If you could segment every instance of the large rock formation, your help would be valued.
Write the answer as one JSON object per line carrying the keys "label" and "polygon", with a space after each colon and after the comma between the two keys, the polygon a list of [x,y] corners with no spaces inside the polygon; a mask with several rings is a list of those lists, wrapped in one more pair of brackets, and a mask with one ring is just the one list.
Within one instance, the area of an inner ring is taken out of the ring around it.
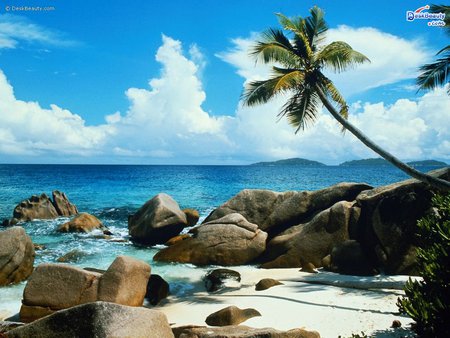
{"label": "large rock formation", "polygon": [[213,327],[189,326],[179,327],[173,328],[173,332],[176,338],[221,338],[225,337],[244,338],[320,338],[320,334],[315,331],[309,331],[299,328],[286,331],[280,331],[270,328],[253,328],[241,325],[237,326]]}
{"label": "large rock formation", "polygon": [[341,183],[321,190],[296,192],[292,191],[281,193],[265,190],[244,190],[215,210],[206,218],[205,223],[222,217],[231,213],[238,213],[242,215],[250,222],[258,225],[260,229],[269,233],[269,238],[271,238],[292,226],[307,222],[315,215],[319,212],[330,207],[340,201],[353,201],[360,192],[372,188],[371,186],[359,183]]}
{"label": "large rock formation", "polygon": [[188,225],[185,213],[179,207],[178,203],[167,194],[160,193],[147,202],[133,215],[129,217],[128,224],[129,232],[133,241],[147,245],[162,244],[180,233],[183,228]]}
{"label": "large rock formation", "polygon": [[0,232],[0,286],[7,285],[13,283],[18,283],[28,278],[31,274],[33,270],[33,266],[35,255],[34,246],[30,238],[22,227],[14,227]]}
{"label": "large rock formation", "polygon": [[261,266],[268,268],[300,267],[306,263],[311,263],[317,267],[322,266],[322,259],[330,253],[335,245],[349,239],[348,231],[349,227],[357,221],[359,212],[354,207],[355,202],[339,202],[317,214],[312,220],[307,223],[294,226],[284,232],[271,240],[268,244],[263,260],[265,263]]}
{"label": "large rock formation", "polygon": [[107,229],[100,220],[96,217],[87,213],[81,213],[76,215],[73,219],[59,226],[57,231],[62,232],[83,232],[85,233],[90,232],[96,229],[103,230]]}
{"label": "large rock formation", "polygon": [[14,225],[20,222],[24,222],[31,221],[35,219],[52,219],[63,216],[70,216],[78,213],[77,207],[70,202],[65,194],[59,191],[53,191],[53,201],[44,193],[39,196],[35,195],[32,196],[28,199],[22,201],[13,209],[13,218],[9,220],[5,220],[2,224],[6,226],[10,225]]}
{"label": "large rock formation", "polygon": [[159,261],[189,263],[200,265],[221,265],[226,266],[247,264],[253,261],[264,252],[266,245],[267,233],[258,229],[258,226],[247,221],[242,215],[234,213],[226,215],[222,218],[203,224],[195,229],[193,237],[186,239],[160,251],[155,255],[154,260]]}
{"label": "large rock formation", "polygon": [[59,310],[69,308],[81,304],[98,301],[104,301],[133,306],[142,306],[150,273],[150,266],[144,262],[125,256],[118,256],[104,274],[89,271],[63,264],[42,264],[37,267],[26,284],[20,314],[21,321],[30,322]]}
{"label": "large rock formation", "polygon": [[77,306],[56,312],[46,317],[29,324],[8,331],[7,337],[14,338],[43,337],[61,338],[74,337],[144,337],[173,338],[174,336],[168,323],[166,316],[161,312],[140,307],[131,307],[105,302],[94,302]]}

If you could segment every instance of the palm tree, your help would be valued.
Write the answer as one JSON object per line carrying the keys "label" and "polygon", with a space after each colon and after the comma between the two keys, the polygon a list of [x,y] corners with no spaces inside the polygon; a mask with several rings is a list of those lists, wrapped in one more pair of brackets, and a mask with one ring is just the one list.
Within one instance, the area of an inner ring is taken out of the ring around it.
{"label": "palm tree", "polygon": [[333,117],[343,126],[344,130],[348,130],[367,146],[391,163],[411,176],[420,180],[440,190],[450,190],[450,182],[422,173],[409,166],[378,146],[347,120],[348,114],[348,107],[345,100],[329,78],[322,73],[323,68],[330,68],[338,73],[359,63],[370,62],[367,57],[351,48],[346,42],[338,41],[323,45],[327,28],[322,10],[314,6],[310,11],[311,15],[305,18],[298,17],[290,19],[281,14],[277,14],[280,23],[284,31],[290,34],[291,39],[278,29],[270,29],[263,34],[262,41],[257,42],[250,54],[262,62],[275,64],[273,68],[273,74],[269,79],[261,81],[254,81],[246,85],[242,98],[245,105],[252,106],[265,103],[279,94],[291,94],[277,116],[286,117],[291,125],[296,128],[296,133],[316,121],[321,102]]}
{"label": "palm tree", "polygon": [[[421,73],[417,79],[417,84],[419,85],[419,89],[433,89],[437,87],[442,86],[450,82],[450,44],[439,51],[436,55],[442,56],[433,63],[424,65],[420,69]],[[430,12],[435,13],[444,13],[445,17],[444,19],[446,32],[450,35],[450,6],[440,5],[431,5]],[[450,96],[450,85],[447,90],[447,92]]]}

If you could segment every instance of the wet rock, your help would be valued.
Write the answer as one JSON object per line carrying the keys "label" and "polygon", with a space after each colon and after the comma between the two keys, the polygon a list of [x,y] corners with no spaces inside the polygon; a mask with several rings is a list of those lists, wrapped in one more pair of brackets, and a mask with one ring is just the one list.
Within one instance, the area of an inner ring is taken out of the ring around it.
{"label": "wet rock", "polygon": [[39,196],[35,195],[31,196],[30,198],[19,203],[15,208],[13,212],[13,217],[19,221],[30,221],[36,219],[53,219],[59,217],[58,213],[49,197],[44,193]]}
{"label": "wet rock", "polygon": [[99,219],[94,216],[87,213],[81,213],[76,216],[70,221],[63,224],[58,227],[58,232],[78,232],[87,233],[92,231],[96,229],[104,230],[106,228],[103,224]]}
{"label": "wet rock", "polygon": [[151,305],[157,305],[162,300],[168,297],[170,290],[169,284],[160,276],[155,274],[152,274],[149,279],[148,283],[145,297]]}
{"label": "wet rock", "polygon": [[220,326],[237,325],[247,320],[256,316],[262,316],[257,310],[251,308],[245,309],[241,309],[235,306],[229,306],[212,314],[207,317],[205,321],[208,325],[213,326]]}
{"label": "wet rock", "polygon": [[76,249],[74,249],[67,253],[57,259],[57,262],[61,263],[76,262],[80,261],[80,260],[88,255],[86,252]]}
{"label": "wet rock", "polygon": [[204,280],[205,287],[208,292],[214,292],[226,287],[235,287],[240,286],[241,276],[239,272],[229,269],[216,269],[214,270],[208,271],[203,280]]}
{"label": "wet rock", "polygon": [[128,222],[129,233],[133,241],[147,245],[162,244],[166,242],[171,238],[179,234],[183,228],[187,226],[187,221],[185,213],[180,209],[178,204],[173,198],[166,194],[162,193],[157,195],[143,205],[135,214],[130,216]]}
{"label": "wet rock", "polygon": [[186,239],[160,251],[153,257],[155,261],[190,263],[201,266],[206,265],[218,265],[227,266],[248,264],[253,261],[265,251],[267,234],[259,229],[255,224],[249,223],[241,214],[230,214],[222,218],[197,227],[193,237]]}
{"label": "wet rock", "polygon": [[53,204],[59,216],[63,216],[67,217],[78,214],[78,210],[76,206],[70,202],[65,193],[57,190],[56,190],[52,192]]}
{"label": "wet rock", "polygon": [[16,226],[0,232],[0,286],[18,283],[28,278],[31,274],[33,270],[33,266],[35,255],[34,247],[30,237],[26,233],[24,229]]}
{"label": "wet rock", "polygon": [[8,332],[8,338],[49,337],[56,338],[79,337],[147,337],[170,338],[174,337],[165,315],[161,312],[149,309],[138,307],[133,307],[104,302],[94,302],[73,307],[56,312],[38,321],[19,327]]}
{"label": "wet rock", "polygon": [[262,291],[278,285],[283,285],[283,283],[282,283],[277,280],[269,278],[264,278],[266,279],[261,279],[255,286],[255,290],[258,291]]}

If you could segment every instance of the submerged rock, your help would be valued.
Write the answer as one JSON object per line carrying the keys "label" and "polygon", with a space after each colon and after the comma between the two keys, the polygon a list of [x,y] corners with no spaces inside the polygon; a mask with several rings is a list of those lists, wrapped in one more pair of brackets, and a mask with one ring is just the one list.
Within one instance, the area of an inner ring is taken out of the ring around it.
{"label": "submerged rock", "polygon": [[249,223],[241,214],[230,214],[220,219],[203,224],[195,229],[193,237],[186,239],[160,251],[153,257],[155,261],[190,263],[201,266],[208,265],[220,265],[227,266],[248,264],[253,261],[265,251],[267,234],[259,229],[256,224]]}
{"label": "submerged rock", "polygon": [[203,278],[206,290],[209,292],[214,292],[228,286],[237,287],[235,286],[240,286],[241,276],[239,272],[229,269],[217,269],[208,271],[204,278]]}
{"label": "submerged rock", "polygon": [[185,213],[180,209],[178,204],[173,198],[166,194],[160,193],[147,202],[133,215],[129,217],[128,226],[130,235],[133,241],[147,245],[162,244],[180,233],[183,228],[187,226],[187,221]]}
{"label": "submerged rock", "polygon": [[205,321],[208,325],[213,326],[220,326],[237,325],[249,319],[258,316],[262,316],[257,310],[250,308],[245,309],[241,309],[235,306],[230,306],[213,313],[208,316]]}
{"label": "submerged rock", "polygon": [[16,226],[0,232],[0,286],[7,285],[13,283],[18,283],[28,278],[33,271],[33,266],[35,255],[34,246],[30,237],[26,233],[24,229]]}
{"label": "submerged rock", "polygon": [[76,337],[147,337],[170,338],[174,337],[165,315],[161,312],[140,307],[133,307],[98,301],[73,307],[68,309],[59,311],[32,323],[19,327],[8,332],[7,336],[11,338],[48,337],[59,338]]}
{"label": "submerged rock", "polygon": [[89,254],[85,252],[78,249],[74,249],[67,253],[57,259],[57,262],[62,263],[73,262],[77,262],[88,255]]}

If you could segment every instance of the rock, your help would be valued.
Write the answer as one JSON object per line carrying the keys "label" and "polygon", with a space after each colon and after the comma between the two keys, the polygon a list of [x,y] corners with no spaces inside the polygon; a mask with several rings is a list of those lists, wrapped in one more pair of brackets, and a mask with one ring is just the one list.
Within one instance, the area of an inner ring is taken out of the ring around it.
{"label": "rock", "polygon": [[28,236],[23,228],[16,226],[0,232],[0,286],[18,283],[28,278],[33,271],[33,266],[35,255],[34,247],[30,237]]}
{"label": "rock", "polygon": [[[415,232],[417,220],[423,217],[430,207],[433,193],[429,186],[415,179],[411,179],[363,192],[357,196],[357,203],[361,210],[361,215],[358,224],[358,234],[353,238],[359,241],[371,260],[388,274],[412,274],[416,273],[415,238]],[[430,172],[429,174],[450,181],[450,168],[447,167]]]}
{"label": "rock", "polygon": [[33,243],[34,249],[35,251],[39,251],[44,250],[46,249],[46,245],[41,244]]}
{"label": "rock", "polygon": [[62,263],[73,262],[77,262],[88,255],[87,253],[77,249],[74,249],[67,253],[57,259],[57,262]]}
{"label": "rock", "polygon": [[100,278],[98,289],[98,300],[117,303],[118,304],[134,306],[142,306],[146,292],[151,270],[150,265],[142,261],[126,256],[118,256],[113,262],[107,270]]}
{"label": "rock", "polygon": [[277,280],[269,278],[267,278],[260,280],[255,286],[255,290],[258,291],[262,291],[278,285],[283,285],[283,283],[282,283]]}
{"label": "rock", "polygon": [[49,197],[44,193],[39,196],[35,195],[31,196],[30,198],[19,203],[15,208],[13,212],[13,217],[19,221],[30,221],[36,219],[53,219],[59,217],[59,215]]}
{"label": "rock", "polygon": [[188,234],[182,234],[171,238],[165,243],[166,246],[170,246],[173,245],[178,242],[189,238],[192,237]]}
{"label": "rock", "polygon": [[236,287],[238,284],[240,287],[241,276],[239,272],[229,269],[217,269],[208,271],[204,278],[203,278],[206,290],[209,292],[214,292],[228,286]]}
{"label": "rock", "polygon": [[348,240],[335,246],[331,253],[330,270],[336,272],[343,274],[365,276],[375,275],[377,272],[363,250],[359,242],[355,240]]}
{"label": "rock", "polygon": [[241,338],[320,338],[320,334],[315,331],[308,331],[300,328],[287,331],[280,331],[270,328],[253,328],[241,325],[237,326],[215,327],[188,326],[178,327],[172,329],[175,336],[175,338],[222,338],[226,337]]}
{"label": "rock", "polygon": [[0,337],[5,337],[1,335],[13,329],[25,325],[22,323],[18,322],[4,321],[0,321]]}
{"label": "rock", "polygon": [[82,269],[87,271],[94,272],[101,274],[105,273],[106,271],[107,270],[100,269],[89,267],[85,267]]}
{"label": "rock", "polygon": [[322,259],[322,265],[326,270],[330,270],[331,266],[331,254],[330,254],[326,256]]}
{"label": "rock", "polygon": [[99,219],[94,216],[87,213],[81,213],[76,216],[70,221],[63,224],[58,228],[57,232],[80,232],[87,233],[97,229],[103,230],[105,228],[103,224]]}
{"label": "rock", "polygon": [[64,310],[56,312],[46,317],[32,323],[19,327],[8,332],[8,338],[49,337],[56,338],[79,337],[147,337],[170,338],[174,337],[165,315],[161,312],[149,309],[138,307],[133,307],[104,302],[95,302],[77,306]]}
{"label": "rock", "polygon": [[391,327],[394,328],[398,328],[402,326],[401,322],[398,320],[394,320],[392,323]]}
{"label": "rock", "polygon": [[245,309],[241,309],[235,306],[229,306],[214,313],[208,316],[205,321],[208,325],[213,326],[220,326],[237,325],[247,320],[256,316],[262,316],[257,310],[251,308]]}
{"label": "rock", "polygon": [[154,256],[155,261],[190,263],[201,266],[208,265],[219,265],[226,266],[247,264],[253,261],[265,251],[267,234],[259,229],[256,224],[249,223],[241,214],[234,214],[230,214],[220,219],[203,224],[197,228],[192,238],[188,238],[169,247],[163,249]]}
{"label": "rock", "polygon": [[190,227],[195,226],[200,218],[199,213],[197,210],[193,209],[184,209],[183,212],[185,213],[187,221],[187,225]]}
{"label": "rock", "polygon": [[107,301],[124,305],[139,306],[143,304],[147,283],[150,273],[150,265],[130,257],[118,256],[105,273],[101,274],[64,264],[40,264],[33,273],[25,286],[20,314],[21,322],[30,322],[59,310],[69,308],[81,304],[98,301]]}
{"label": "rock", "polygon": [[221,206],[215,210],[206,218],[204,223],[220,218],[231,213],[240,213],[250,222],[258,225],[260,229],[269,233],[269,238],[271,238],[292,226],[307,222],[316,214],[321,211],[330,207],[340,201],[353,201],[360,192],[372,188],[372,187],[365,184],[355,183],[339,183],[339,184],[317,191],[287,192],[281,193],[265,190],[244,190]]}
{"label": "rock", "polygon": [[353,216],[353,210],[354,202],[341,201],[329,208],[319,213],[309,222],[292,227],[273,239],[268,243],[267,249],[261,261],[266,262],[261,266],[264,268],[288,268],[301,267],[306,262],[312,263],[315,267],[320,267],[324,257],[331,253],[332,248],[337,244],[343,242],[349,238],[348,229],[351,223],[358,221]]}
{"label": "rock", "polygon": [[78,210],[76,206],[69,201],[65,193],[57,190],[56,190],[52,192],[53,204],[59,216],[63,216],[67,217],[78,214]]}
{"label": "rock", "polygon": [[152,274],[149,279],[147,286],[145,297],[150,303],[152,305],[156,305],[162,300],[168,297],[170,290],[169,284],[160,276],[155,274]]}
{"label": "rock", "polygon": [[160,193],[147,202],[133,215],[129,217],[128,226],[130,235],[133,241],[147,245],[162,244],[180,233],[183,228],[187,226],[187,221],[185,213],[179,207],[178,203],[167,194]]}
{"label": "rock", "polygon": [[309,262],[302,264],[302,268],[300,270],[301,272],[312,273],[318,273],[314,264],[313,264]]}

